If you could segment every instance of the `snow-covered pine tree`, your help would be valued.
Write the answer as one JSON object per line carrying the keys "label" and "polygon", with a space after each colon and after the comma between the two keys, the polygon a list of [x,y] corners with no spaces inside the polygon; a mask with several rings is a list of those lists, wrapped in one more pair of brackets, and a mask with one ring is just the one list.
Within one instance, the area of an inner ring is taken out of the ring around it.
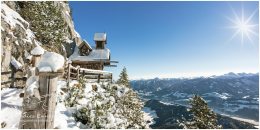
{"label": "snow-covered pine tree", "polygon": [[20,12],[19,12],[24,19],[28,21],[30,21],[30,28],[34,33],[38,41],[42,43],[44,48],[49,51],[53,51],[59,53],[66,53],[63,50],[62,44],[66,39],[69,30],[65,23],[65,22],[62,18],[62,14],[61,10],[56,6],[59,6],[52,1],[40,1],[34,2],[32,1],[28,2],[20,1],[22,2],[18,2],[20,7]]}
{"label": "snow-covered pine tree", "polygon": [[137,128],[141,129],[142,128],[149,128],[149,127],[145,119],[142,111],[143,103],[139,99],[136,93],[130,88],[126,87],[122,85],[112,84],[96,84],[97,88],[97,91],[92,90],[84,93],[86,93],[85,96],[86,101],[80,101],[84,104],[80,104],[74,116],[76,120],[86,126],[85,128],[103,128],[108,129]]}
{"label": "snow-covered pine tree", "polygon": [[125,67],[124,67],[119,76],[119,78],[117,82],[117,84],[127,86],[125,87],[130,87],[130,83],[129,83],[127,71]]}
{"label": "snow-covered pine tree", "polygon": [[73,84],[75,85],[68,87],[70,88],[66,88],[68,89],[67,96],[66,96],[64,101],[66,106],[70,107],[74,107],[75,105],[79,104],[78,101],[84,97],[85,82],[86,82],[83,77],[80,77],[79,82],[78,84]]}
{"label": "snow-covered pine tree", "polygon": [[142,129],[146,128],[147,123],[145,122],[143,118],[144,118],[144,114],[142,110],[142,109],[144,105],[139,98],[136,92],[135,92],[130,88],[126,93],[119,98],[117,103],[118,103],[120,109],[119,110],[122,115],[126,118],[127,118],[128,125],[127,128],[135,128]]}
{"label": "snow-covered pine tree", "polygon": [[191,108],[189,110],[192,114],[192,119],[188,121],[185,121],[184,126],[184,128],[193,129],[221,129],[222,127],[222,126],[217,124],[217,117],[215,113],[209,108],[205,100],[201,97],[197,95],[194,95],[190,101]]}
{"label": "snow-covered pine tree", "polygon": [[124,67],[121,73],[117,82],[117,84],[127,87],[127,92],[119,98],[118,99],[118,104],[120,107],[121,108],[120,111],[123,116],[127,118],[127,123],[128,121],[129,125],[127,128],[145,128],[146,123],[144,122],[143,117],[144,116],[142,110],[144,104],[143,103],[139,98],[139,97],[136,92],[135,93],[131,87],[130,88],[130,83],[128,77],[127,71],[125,67]]}

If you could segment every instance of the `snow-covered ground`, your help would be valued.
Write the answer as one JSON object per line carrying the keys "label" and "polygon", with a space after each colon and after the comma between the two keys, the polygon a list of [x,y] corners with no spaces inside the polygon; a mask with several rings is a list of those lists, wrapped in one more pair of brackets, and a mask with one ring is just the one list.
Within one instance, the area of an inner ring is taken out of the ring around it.
{"label": "snow-covered ground", "polygon": [[146,120],[150,121],[149,125],[152,125],[156,123],[157,122],[153,119],[157,118],[158,118],[158,117],[155,110],[152,110],[152,109],[148,107],[144,107],[143,110],[145,113],[144,114],[145,120]]}
{"label": "snow-covered ground", "polygon": [[[21,118],[22,104],[23,98],[19,97],[20,93],[23,93],[23,89],[9,88],[3,88],[1,91],[1,109],[0,113],[1,117],[1,123],[5,121],[6,125],[3,129],[10,128],[18,128],[20,119]],[[54,123],[54,128],[63,129],[73,128],[74,129],[85,128],[89,128],[80,122],[76,122],[76,121],[73,115],[76,111],[78,109],[83,106],[71,107],[69,107],[65,106],[64,100],[66,96],[66,92],[63,91],[66,86],[66,81],[64,80],[60,80],[58,81],[57,92],[57,104],[55,112]],[[83,105],[93,105],[91,100],[91,96],[94,96],[95,92],[92,91],[92,85],[96,85],[98,88],[98,92],[103,93],[101,94],[107,95],[107,94],[100,84],[96,83],[86,83],[85,85],[84,94],[86,98],[84,98],[78,102]],[[150,125],[154,123],[153,118],[157,117],[155,112],[151,111],[152,110],[145,109],[144,114],[144,118],[148,123]],[[112,113],[111,114],[107,113],[110,117],[108,118],[111,119],[107,125],[115,125],[119,123],[120,124],[121,117],[116,117],[118,116]],[[114,99],[111,95],[109,99],[105,98],[107,100],[98,101],[100,100],[95,100],[95,104],[101,104],[107,102],[111,102],[112,104]],[[127,91],[129,91],[125,88],[122,88],[118,87],[118,92],[115,93],[119,97]],[[70,82],[70,86],[74,86],[73,85],[78,83],[78,81],[74,80]]]}
{"label": "snow-covered ground", "polygon": [[[57,89],[57,104],[55,112],[54,123],[54,128],[63,129],[71,128],[75,129],[79,129],[79,127],[78,127],[80,124],[76,122],[72,114],[75,112],[76,108],[67,108],[64,103],[63,101],[65,97],[65,93],[62,90],[62,88],[66,88],[66,81],[62,80],[59,80],[57,84],[58,84]],[[70,82],[70,85],[76,84],[78,82],[76,81],[72,81],[74,82]]]}
{"label": "snow-covered ground", "polygon": [[161,103],[165,105],[175,105],[173,104],[168,102],[158,101]]}
{"label": "snow-covered ground", "polygon": [[229,97],[230,99],[230,95],[227,93],[222,93],[222,94],[215,92],[211,92],[213,93],[207,93],[203,94],[203,96],[214,97],[220,98],[224,100],[228,99]]}
{"label": "snow-covered ground", "polygon": [[3,128],[18,128],[19,124],[20,116],[21,118],[21,113],[22,103],[23,99],[19,97],[20,93],[24,92],[23,91],[22,89],[10,88],[3,88],[1,91],[1,109],[0,114],[1,116],[0,121],[1,123],[5,122],[6,124],[7,125]]}
{"label": "snow-covered ground", "polygon": [[[0,114],[1,116],[0,121],[1,123],[4,122],[6,123],[5,129],[16,128],[18,128],[20,119],[21,118],[22,104],[23,98],[19,97],[20,93],[23,93],[23,89],[9,88],[3,88],[1,91],[1,109]],[[65,129],[68,128],[79,128],[80,123],[76,123],[73,116],[72,117],[72,112],[74,112],[72,108],[66,108],[64,104],[58,101],[55,112],[55,116],[54,127],[57,128]],[[62,86],[66,85],[66,82],[64,81],[59,81],[58,84],[58,90],[57,92],[61,92],[60,88],[62,88]],[[59,98],[60,98],[61,93],[59,93],[58,99]]]}
{"label": "snow-covered ground", "polygon": [[221,114],[221,115],[229,117],[233,119],[245,122],[255,125],[255,127],[259,127],[259,122],[258,122],[254,120],[242,118],[234,116],[230,116],[225,114]]}

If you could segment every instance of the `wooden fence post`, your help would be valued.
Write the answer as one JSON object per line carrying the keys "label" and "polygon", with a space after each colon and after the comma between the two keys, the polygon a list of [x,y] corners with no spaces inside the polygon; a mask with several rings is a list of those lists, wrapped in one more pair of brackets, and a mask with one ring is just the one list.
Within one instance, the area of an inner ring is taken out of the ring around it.
{"label": "wooden fence post", "polygon": [[33,95],[35,96],[30,96],[27,94],[25,94],[29,97],[24,99],[28,99],[28,102],[24,101],[23,104],[23,110],[22,117],[25,112],[26,116],[21,119],[19,128],[22,129],[53,129],[54,125],[54,120],[56,104],[56,93],[58,77],[63,74],[63,69],[56,71],[58,72],[39,72],[37,67],[36,70],[37,71],[39,75],[39,89],[35,89]]}
{"label": "wooden fence post", "polygon": [[15,72],[16,71],[12,70],[11,75],[11,82],[10,87],[14,87],[15,79]]}
{"label": "wooden fence post", "polygon": [[71,65],[71,61],[68,62],[68,66],[67,79],[67,87],[69,87],[70,81],[70,77]]}
{"label": "wooden fence post", "polygon": [[80,66],[77,66],[77,80],[79,80],[80,68]]}
{"label": "wooden fence post", "polygon": [[111,82],[112,84],[113,80],[112,72],[110,76],[111,76]]}
{"label": "wooden fence post", "polygon": [[32,66],[35,67],[37,66],[41,58],[41,55],[33,55],[33,56],[32,60],[33,58]]}
{"label": "wooden fence post", "polygon": [[43,109],[40,110],[41,115],[43,115],[43,118],[40,120],[41,128],[49,129],[53,129],[54,125],[54,120],[56,104],[56,94],[58,77],[63,74],[63,70],[59,70],[58,72],[39,72],[39,88],[41,97],[41,105]]}
{"label": "wooden fence post", "polygon": [[98,74],[98,81],[96,82],[100,83],[100,74]]}
{"label": "wooden fence post", "polygon": [[53,129],[54,127],[54,118],[55,114],[56,102],[56,96],[57,84],[58,76],[57,76],[53,75],[55,76],[50,76],[49,79],[49,90],[48,94],[49,94],[48,100],[49,98],[48,103],[47,122],[46,120],[47,125],[46,128],[49,129]]}

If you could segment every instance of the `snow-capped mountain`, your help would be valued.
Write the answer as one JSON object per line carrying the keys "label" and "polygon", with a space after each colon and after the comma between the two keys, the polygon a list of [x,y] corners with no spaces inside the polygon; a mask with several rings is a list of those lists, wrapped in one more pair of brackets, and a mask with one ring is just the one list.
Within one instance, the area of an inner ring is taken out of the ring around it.
{"label": "snow-capped mountain", "polygon": [[201,96],[208,102],[209,106],[219,113],[223,113],[228,115],[239,116],[237,117],[252,119],[258,121],[259,115],[258,113],[259,109],[258,105],[259,103],[259,74],[235,73],[229,73],[219,76],[203,77],[188,79],[183,78],[181,79],[176,78],[172,79],[161,79],[137,80],[131,81],[131,86],[145,99],[156,99],[167,103],[187,105],[189,99],[193,94],[197,94]]}

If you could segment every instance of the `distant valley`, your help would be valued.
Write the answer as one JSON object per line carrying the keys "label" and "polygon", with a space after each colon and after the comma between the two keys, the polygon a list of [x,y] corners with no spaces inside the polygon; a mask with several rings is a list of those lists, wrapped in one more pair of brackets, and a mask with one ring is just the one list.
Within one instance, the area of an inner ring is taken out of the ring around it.
{"label": "distant valley", "polygon": [[191,98],[193,94],[197,94],[203,97],[207,102],[210,108],[212,108],[215,112],[231,116],[253,120],[258,122],[259,116],[259,81],[259,74],[243,73],[230,73],[219,76],[204,77],[192,78],[183,78],[161,79],[158,78],[146,80],[135,80],[131,81],[131,86],[136,90],[143,100],[152,100],[150,99],[158,100],[165,103],[172,104],[178,104],[183,106],[187,106],[189,98]]}
{"label": "distant valley", "polygon": [[[168,103],[168,105],[157,100],[150,100],[146,102],[145,107],[149,108],[151,112],[152,111],[156,111],[157,114],[155,115],[154,120],[154,124],[150,126],[152,127],[150,128],[161,129],[182,129],[183,127],[179,125],[180,123],[178,122],[182,122],[184,118],[186,119],[190,119],[191,117],[191,113],[187,111],[187,107],[180,105],[175,104],[169,105]],[[227,116],[222,116],[224,115],[217,114],[217,118],[219,126],[220,125],[222,125],[222,128],[227,129],[256,129],[255,124],[251,124],[243,121],[233,119]]]}

